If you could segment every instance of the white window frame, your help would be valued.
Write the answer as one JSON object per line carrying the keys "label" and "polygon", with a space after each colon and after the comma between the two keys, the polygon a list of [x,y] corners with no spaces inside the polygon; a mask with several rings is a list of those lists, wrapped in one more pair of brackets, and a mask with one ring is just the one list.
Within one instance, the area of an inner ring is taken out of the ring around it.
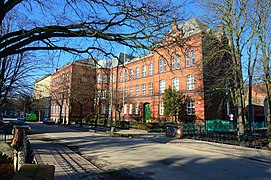
{"label": "white window frame", "polygon": [[126,115],[127,113],[127,104],[124,104],[124,108],[123,106],[124,110],[123,108],[123,114]]}
{"label": "white window frame", "polygon": [[133,80],[134,78],[134,70],[132,68],[130,71],[130,80]]}
{"label": "white window frame", "polygon": [[139,67],[136,67],[136,79],[140,78],[140,71]]}
{"label": "white window frame", "polygon": [[166,72],[167,62],[165,58],[163,61],[164,63],[163,67],[164,65],[164,72]]}
{"label": "white window frame", "polygon": [[176,89],[174,90],[179,91],[179,78],[176,77],[172,79],[172,89]]}
{"label": "white window frame", "polygon": [[194,79],[195,79],[193,74],[189,75],[186,77],[186,80],[187,90],[194,90]]}
{"label": "white window frame", "polygon": [[176,55],[176,69],[180,69],[180,56],[178,55]]}
{"label": "white window frame", "polygon": [[160,93],[164,93],[166,88],[166,81],[164,80],[160,80],[159,83],[159,87]]}
{"label": "white window frame", "polygon": [[171,61],[172,70],[175,70],[175,57],[173,55]]}
{"label": "white window frame", "polygon": [[114,75],[115,74],[111,73],[110,78],[110,82],[113,83],[114,83]]}
{"label": "white window frame", "polygon": [[195,102],[194,101],[190,99],[190,100],[187,101],[186,107],[187,115],[195,115],[195,105],[194,107]]}
{"label": "white window frame", "polygon": [[149,74],[150,76],[153,75],[153,64],[149,64]]}
{"label": "white window frame", "polygon": [[128,71],[129,70],[125,69],[124,74],[124,81],[128,81]]}
{"label": "white window frame", "polygon": [[56,113],[60,113],[60,106],[58,105],[56,105]]}
{"label": "white window frame", "polygon": [[164,115],[164,105],[162,101],[159,103],[159,115]]}
{"label": "white window frame", "polygon": [[144,64],[142,67],[142,77],[146,77],[146,66]]}
{"label": "white window frame", "polygon": [[130,95],[132,98],[133,94],[133,86],[130,86]]}
{"label": "white window frame", "polygon": [[142,84],[142,95],[146,95],[146,84]]}
{"label": "white window frame", "polygon": [[188,50],[185,55],[186,61],[186,67],[189,67],[190,65],[190,54]]}
{"label": "white window frame", "polygon": [[139,96],[139,85],[136,85],[136,96]]}
{"label": "white window frame", "polygon": [[100,74],[97,74],[97,83],[100,83]]}
{"label": "white window frame", "polygon": [[194,50],[191,50],[191,65],[194,66],[195,64],[195,54]]}
{"label": "white window frame", "polygon": [[103,81],[103,83],[107,83],[107,75],[105,74],[102,75]]}
{"label": "white window frame", "polygon": [[159,62],[159,73],[162,73],[163,71],[163,59],[160,59]]}
{"label": "white window frame", "polygon": [[131,103],[129,106],[129,114],[131,115],[132,114],[133,106]]}
{"label": "white window frame", "polygon": [[153,83],[151,81],[149,84],[149,95],[152,95],[153,93]]}
{"label": "white window frame", "polygon": [[136,103],[135,112],[136,115],[140,114],[139,113],[139,105],[140,104]]}

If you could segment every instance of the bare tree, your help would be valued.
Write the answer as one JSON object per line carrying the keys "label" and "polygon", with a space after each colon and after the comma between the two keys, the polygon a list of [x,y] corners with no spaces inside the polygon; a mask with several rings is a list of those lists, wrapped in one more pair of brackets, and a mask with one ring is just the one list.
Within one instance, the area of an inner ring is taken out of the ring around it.
{"label": "bare tree", "polygon": [[[68,103],[68,101],[70,90],[70,79],[71,75],[64,72],[62,72],[57,78],[53,79],[52,78],[51,95],[51,105],[56,105],[57,109],[56,113],[58,113],[58,118],[59,122],[57,123],[61,123],[65,124],[66,117],[67,111],[66,107]],[[64,109],[64,118],[62,117],[63,111]]]}
{"label": "bare tree", "polygon": [[[173,18],[183,18],[183,13],[178,10],[187,2],[182,2],[182,4],[176,5],[170,1],[136,0],[114,0],[110,1],[104,0],[98,0],[66,1],[68,0],[57,1],[49,0],[45,2],[34,0],[0,0],[0,58],[1,62],[11,59],[11,56],[24,54],[26,52],[44,50],[56,50],[65,51],[71,53],[85,53],[92,57],[104,55],[112,57],[118,45],[124,45],[133,49],[139,48],[148,49],[152,49],[163,36],[168,27],[171,23]],[[5,28],[6,24],[12,16],[14,21],[13,27],[7,31]]]}
{"label": "bare tree", "polygon": [[271,70],[270,64],[271,62],[271,38],[270,40],[271,33],[270,35],[271,30],[270,21],[271,5],[270,1],[266,0],[258,0],[257,3],[258,10],[256,15],[258,15],[256,19],[258,24],[258,29],[257,34],[259,38],[259,47],[261,54],[261,59],[263,67],[263,80],[266,86],[267,98],[267,105],[268,103],[267,114],[268,129],[269,143],[269,148],[271,148],[271,74],[270,76]]}
{"label": "bare tree", "polygon": [[[233,80],[233,84],[230,88],[231,92],[231,98],[235,107],[236,111],[238,130],[239,135],[244,135],[244,121],[245,123],[244,114],[244,105],[243,96],[244,92],[243,73],[243,63],[245,50],[249,48],[251,40],[255,33],[255,28],[251,27],[251,23],[249,23],[249,18],[252,18],[251,14],[250,8],[254,1],[246,0],[220,0],[210,1],[206,0],[205,2],[207,6],[213,13],[212,20],[212,24],[218,25],[223,32],[227,38],[229,47],[226,51],[230,54],[232,63],[231,66]],[[251,69],[253,65],[249,67]],[[250,70],[250,75],[252,75],[251,72]]]}
{"label": "bare tree", "polygon": [[[80,125],[82,126],[83,115],[87,115],[92,111],[94,107],[92,106],[94,102],[94,100],[96,93],[96,77],[95,68],[93,64],[91,65],[87,65],[83,64],[79,66],[75,66],[74,69],[73,78],[71,86],[71,91],[69,95],[70,106],[72,106],[70,108],[74,108],[75,105],[79,106],[80,114]],[[72,114],[73,113],[71,113],[69,118],[71,118]],[[70,113],[73,110],[71,109],[70,109]]]}

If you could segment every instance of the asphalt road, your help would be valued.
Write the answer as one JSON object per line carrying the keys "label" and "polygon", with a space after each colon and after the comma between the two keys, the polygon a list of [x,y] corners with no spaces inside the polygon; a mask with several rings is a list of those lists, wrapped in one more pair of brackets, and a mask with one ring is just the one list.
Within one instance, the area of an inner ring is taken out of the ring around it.
{"label": "asphalt road", "polygon": [[191,179],[195,180],[200,179],[232,179],[254,179],[267,180],[271,179],[271,164],[267,162],[262,162],[218,152],[210,151],[209,147],[201,144],[200,148],[194,148],[195,144],[192,145],[179,143],[162,143],[139,139],[115,137],[112,137],[104,133],[82,132],[64,127],[55,125],[46,125],[35,123],[31,123],[33,135],[41,138],[52,139],[71,147],[77,149],[80,154],[87,159],[103,170],[119,176],[117,179],[147,179],[168,180],[180,179],[182,180]]}

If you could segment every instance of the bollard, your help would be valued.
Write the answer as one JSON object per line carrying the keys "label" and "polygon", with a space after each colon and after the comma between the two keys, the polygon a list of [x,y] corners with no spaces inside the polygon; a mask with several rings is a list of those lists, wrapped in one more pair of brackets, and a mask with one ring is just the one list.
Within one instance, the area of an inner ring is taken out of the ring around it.
{"label": "bollard", "polygon": [[23,126],[15,126],[17,125],[13,126],[13,137],[11,145],[14,149],[13,153],[14,155],[14,170],[15,172],[19,170],[22,165],[24,164],[25,160],[25,153],[24,148],[25,142],[25,127]]}

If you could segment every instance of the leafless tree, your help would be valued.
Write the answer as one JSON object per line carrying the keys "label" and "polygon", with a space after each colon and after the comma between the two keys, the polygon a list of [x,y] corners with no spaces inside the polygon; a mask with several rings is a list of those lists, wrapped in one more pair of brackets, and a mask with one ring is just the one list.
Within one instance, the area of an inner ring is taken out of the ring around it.
{"label": "leafless tree", "polygon": [[[250,10],[254,1],[246,0],[216,0],[212,1],[206,0],[203,1],[208,9],[213,12],[211,20],[213,25],[217,25],[220,29],[225,35],[228,41],[228,47],[229,47],[226,51],[230,54],[231,58],[231,67],[233,80],[233,84],[230,88],[231,92],[231,98],[233,103],[236,110],[236,115],[239,135],[244,135],[244,124],[245,120],[244,115],[244,105],[243,94],[244,90],[243,75],[243,69],[244,67],[242,63],[244,62],[245,53],[250,51],[245,52],[251,44],[250,43],[255,34],[255,27],[251,26],[249,19],[254,17],[253,16]],[[253,64],[249,64],[249,68],[253,68]],[[252,62],[250,61],[246,61],[247,63]],[[250,75],[252,75],[250,70]]]}
{"label": "leafless tree", "polygon": [[[58,118],[60,122],[58,123],[62,123],[65,124],[67,111],[66,107],[67,107],[70,91],[70,77],[72,76],[65,74],[67,73],[62,73],[56,79],[52,79],[51,96],[51,105],[53,104],[57,106],[59,108],[58,110],[59,118]],[[64,118],[62,117],[63,111],[64,109]]]}
{"label": "leafless tree", "polygon": [[[72,118],[72,112],[75,105],[79,106],[80,112],[80,125],[82,125],[83,119],[83,114],[87,115],[92,111],[94,107],[90,106],[94,104],[94,99],[96,95],[97,92],[96,87],[96,76],[94,64],[90,65],[85,65],[83,64],[79,66],[74,67],[78,69],[74,69],[75,73],[73,73],[73,78],[71,86],[71,91],[69,95],[70,114],[70,118]],[[84,110],[86,111],[87,109],[87,112],[83,112]]]}
{"label": "leafless tree", "polygon": [[[141,48],[144,49],[153,49],[161,39],[171,23],[173,18],[183,18],[183,13],[179,9],[187,2],[183,2],[176,5],[170,1],[136,0],[92,0],[70,1],[66,0],[56,1],[50,0],[46,1],[32,0],[0,0],[0,57],[1,63],[10,59],[28,52],[44,50],[58,50],[76,54],[77,53],[85,53],[92,57],[101,56],[114,56],[114,51],[117,51],[118,45],[124,45],[133,49]],[[14,19],[13,27],[9,29],[5,29],[6,25],[12,16],[13,21]]]}
{"label": "leafless tree", "polygon": [[257,35],[259,38],[259,47],[261,55],[262,66],[263,72],[263,78],[262,78],[264,82],[266,87],[267,97],[267,102],[268,106],[267,111],[268,133],[269,137],[269,148],[271,148],[271,74],[271,66],[270,68],[271,60],[271,37],[270,39],[271,34],[270,17],[271,9],[271,5],[270,1],[266,0],[261,0],[257,1],[256,6],[258,10],[256,16],[256,23],[258,24],[258,28]]}

